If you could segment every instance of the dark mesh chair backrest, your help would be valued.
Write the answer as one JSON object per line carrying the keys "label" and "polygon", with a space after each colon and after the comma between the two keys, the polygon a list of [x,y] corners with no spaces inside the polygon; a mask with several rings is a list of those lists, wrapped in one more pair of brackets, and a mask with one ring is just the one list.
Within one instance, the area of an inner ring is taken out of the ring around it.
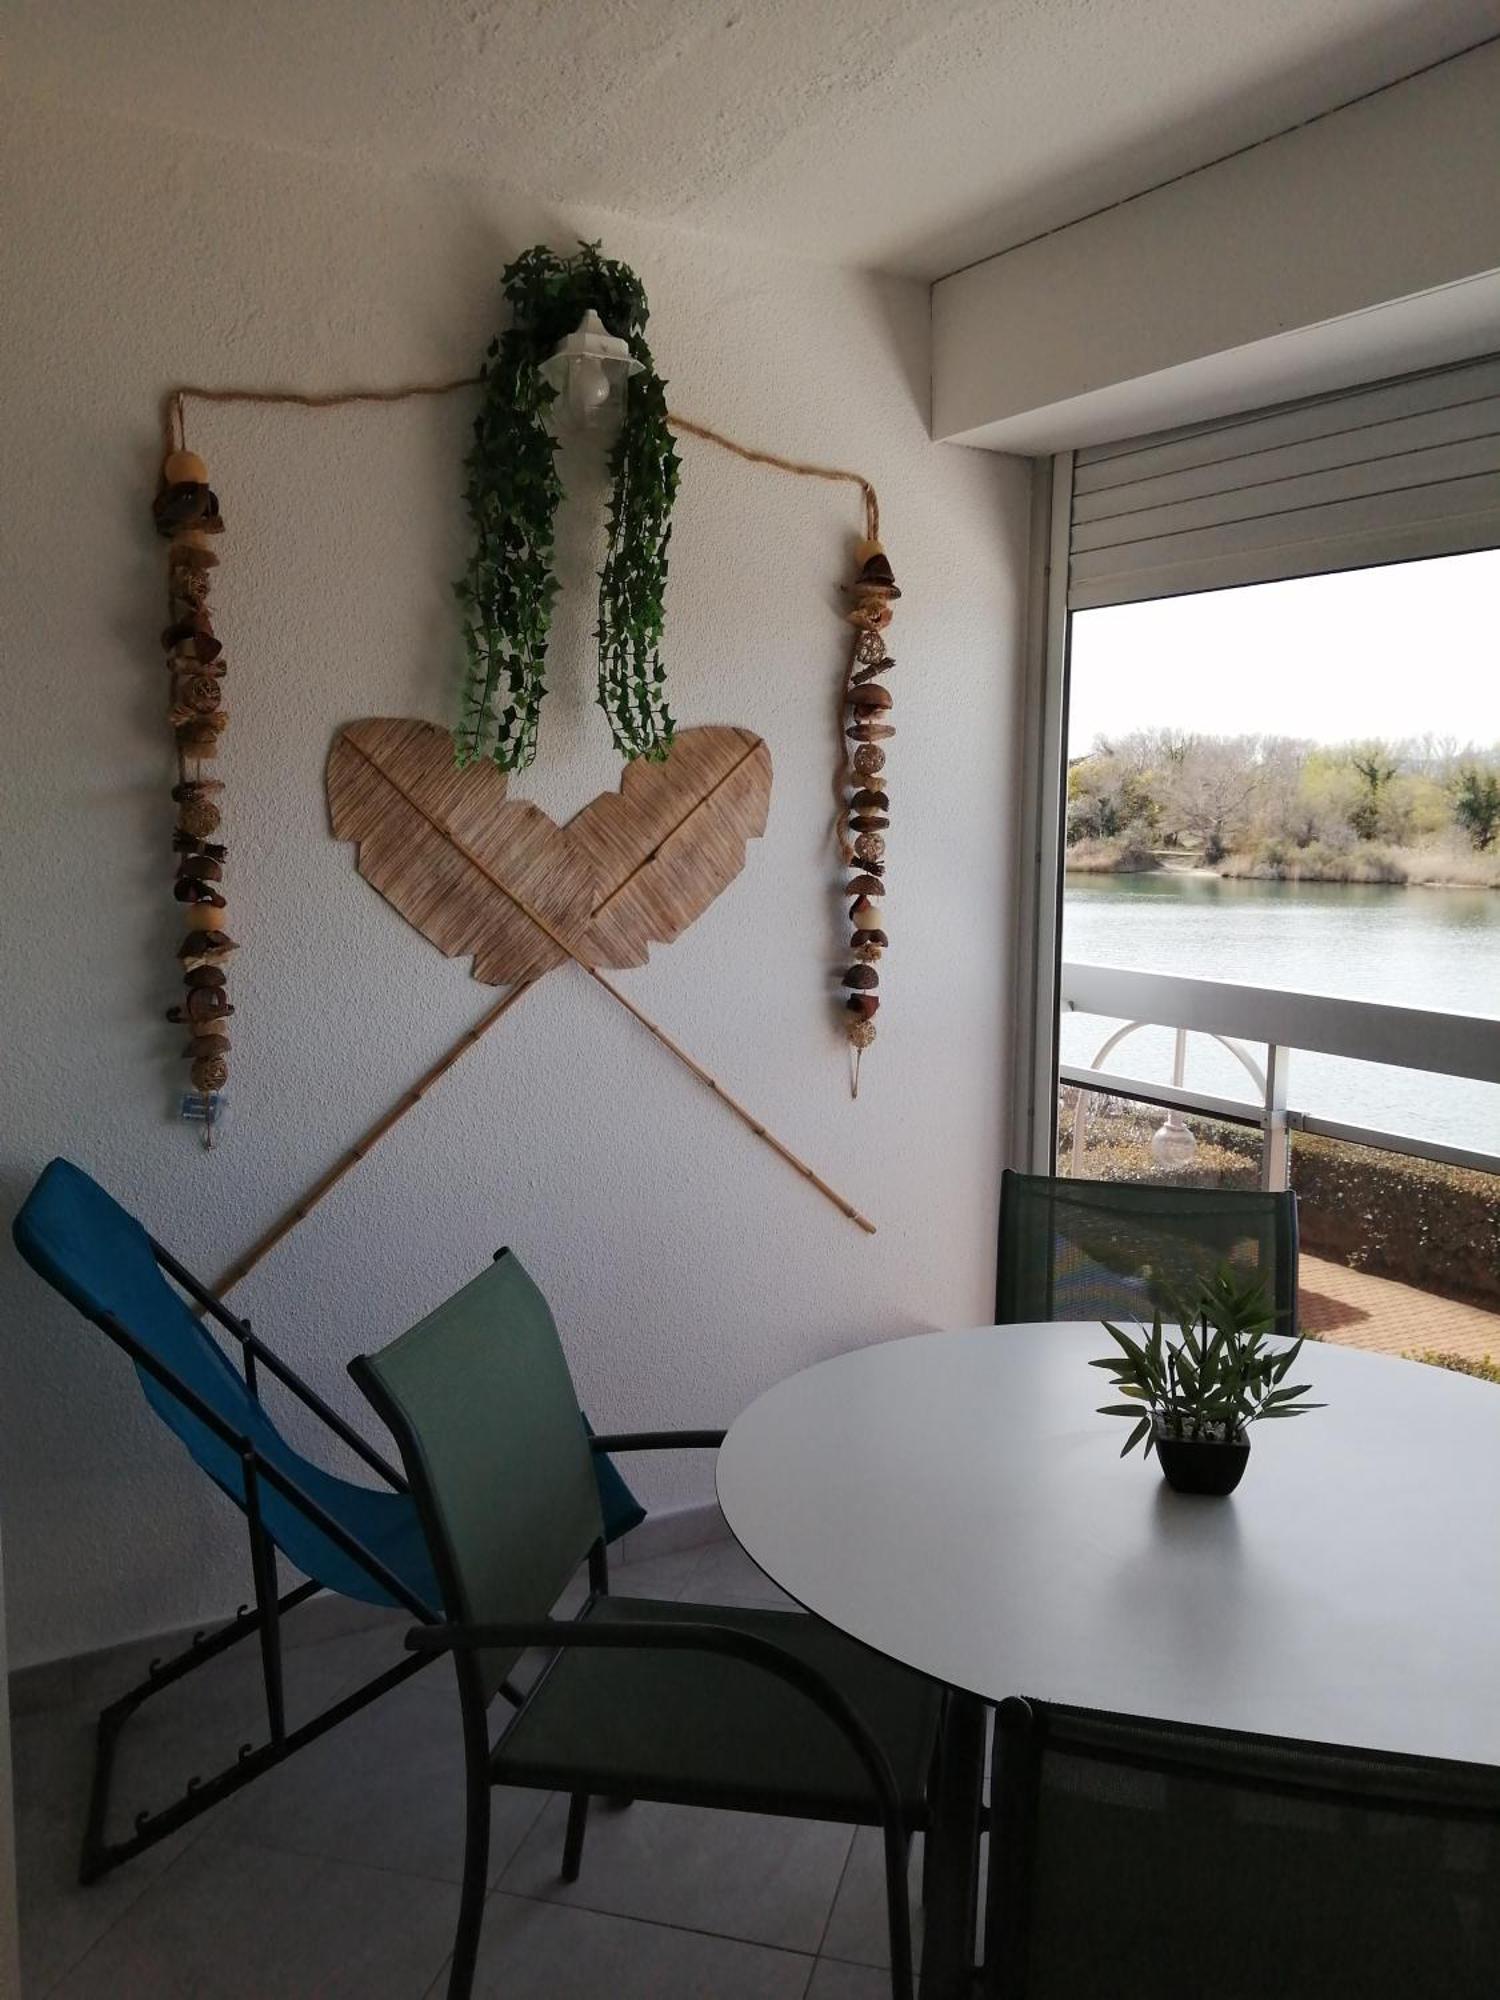
{"label": "dark mesh chair backrest", "polygon": [[996,1319],[999,1324],[1106,1319],[1149,1320],[1158,1304],[1165,1311],[1225,1262],[1264,1278],[1279,1316],[1278,1332],[1296,1331],[1297,1241],[1295,1195],[1254,1190],[1193,1189],[1144,1183],[1099,1182],[1026,1175],[1008,1170],[1002,1176]]}
{"label": "dark mesh chair backrest", "polygon": [[1152,2000],[1476,2000],[1500,1994],[1500,1770],[1409,1758],[1385,1757],[1010,1701],[999,1712],[996,1751],[997,1866],[991,1890],[990,1950],[995,2000],[1080,2000],[1083,1995],[1150,1995]]}

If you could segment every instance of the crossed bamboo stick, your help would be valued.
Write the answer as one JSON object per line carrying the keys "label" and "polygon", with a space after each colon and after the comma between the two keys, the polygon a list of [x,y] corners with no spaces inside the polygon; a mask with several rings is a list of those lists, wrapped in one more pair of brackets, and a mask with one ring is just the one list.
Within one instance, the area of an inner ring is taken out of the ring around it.
{"label": "crossed bamboo stick", "polygon": [[[876,1226],[781,1140],[699,1062],[618,987],[584,959],[565,936],[420,803],[403,788],[402,797],[538,930],[587,974],[736,1115],[748,1128],[864,1232],[874,1235]],[[544,975],[538,974],[517,983],[445,1052],[402,1097],[367,1130],[255,1243],[220,1274],[216,1288],[222,1296],[239,1283],[271,1252],[426,1094]],[[633,871],[597,906],[596,919],[633,879]],[[347,735],[344,740],[379,771],[366,752]]]}

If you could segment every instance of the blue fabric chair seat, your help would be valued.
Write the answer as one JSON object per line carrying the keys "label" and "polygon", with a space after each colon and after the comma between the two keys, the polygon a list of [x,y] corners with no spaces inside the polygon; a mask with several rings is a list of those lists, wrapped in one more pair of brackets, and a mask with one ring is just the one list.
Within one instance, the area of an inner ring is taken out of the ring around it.
{"label": "blue fabric chair seat", "polygon": [[[290,1453],[297,1466],[296,1478],[301,1489],[387,1567],[420,1602],[435,1609],[442,1601],[418,1513],[409,1494],[381,1490],[337,1477]],[[269,1532],[292,1563],[327,1588],[368,1604],[396,1606],[399,1601],[320,1528],[279,1495],[261,1501]]]}

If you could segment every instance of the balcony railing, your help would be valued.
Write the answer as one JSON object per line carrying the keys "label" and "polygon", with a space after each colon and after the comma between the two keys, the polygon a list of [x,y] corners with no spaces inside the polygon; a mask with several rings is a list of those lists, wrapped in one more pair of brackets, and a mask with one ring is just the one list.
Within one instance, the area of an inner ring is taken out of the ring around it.
{"label": "balcony railing", "polygon": [[[1095,1063],[1114,1053],[1139,1027],[1163,1026],[1176,1030],[1171,1084],[1136,1078],[1115,1068],[1059,1066],[1059,1083],[1095,1093],[1165,1108],[1171,1116],[1187,1111],[1260,1131],[1262,1186],[1281,1189],[1289,1183],[1288,1134],[1295,1131],[1500,1174],[1500,1155],[1344,1123],[1298,1108],[1289,1101],[1290,1054],[1303,1050],[1488,1083],[1500,1083],[1500,1020],[1119,968],[1070,962],[1062,966],[1061,1009],[1123,1022],[1104,1042]],[[1195,1033],[1209,1036],[1234,1054],[1255,1087],[1253,1100],[1213,1096],[1185,1086],[1186,1038]],[[1081,1111],[1074,1124],[1074,1148],[1083,1147],[1084,1118]]]}

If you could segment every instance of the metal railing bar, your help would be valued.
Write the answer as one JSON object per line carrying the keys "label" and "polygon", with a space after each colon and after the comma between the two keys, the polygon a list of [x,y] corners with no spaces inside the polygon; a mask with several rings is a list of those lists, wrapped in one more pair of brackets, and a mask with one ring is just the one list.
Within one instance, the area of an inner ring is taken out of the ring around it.
{"label": "metal railing bar", "polygon": [[1058,1071],[1059,1083],[1164,1108],[1186,1110],[1257,1130],[1263,1123],[1262,1108],[1248,1101],[1220,1098],[1183,1087],[1146,1083],[1105,1072],[1064,1065]]}
{"label": "metal railing bar", "polygon": [[[1260,1130],[1264,1119],[1259,1107],[1165,1084],[1150,1084],[1108,1073],[1062,1065],[1057,1075],[1060,1084],[1165,1109],[1178,1109],[1255,1130]],[[1284,1113],[1289,1130],[1495,1175],[1500,1175],[1500,1155],[1350,1124],[1290,1108]]]}
{"label": "metal railing bar", "polygon": [[1500,1155],[1449,1145],[1442,1142],[1389,1133],[1326,1119],[1314,1114],[1288,1111],[1287,1122],[1292,1129],[1336,1141],[1438,1162],[1500,1176]]}
{"label": "metal railing bar", "polygon": [[1210,1032],[1239,1039],[1488,1082],[1500,1082],[1500,1020],[1266,987],[1256,987],[1069,961],[1062,967],[1061,1004],[1064,1010]]}

